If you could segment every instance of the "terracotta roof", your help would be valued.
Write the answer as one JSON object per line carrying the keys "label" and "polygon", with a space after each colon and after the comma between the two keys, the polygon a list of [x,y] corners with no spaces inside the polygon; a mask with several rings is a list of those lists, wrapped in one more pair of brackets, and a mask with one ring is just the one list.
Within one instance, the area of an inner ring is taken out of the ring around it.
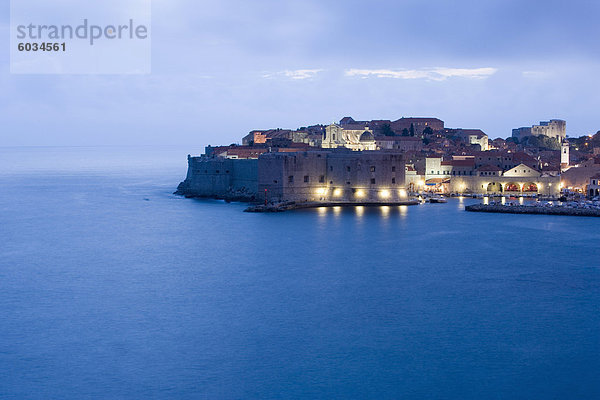
{"label": "terracotta roof", "polygon": [[310,145],[302,143],[294,143],[293,146],[289,147],[285,147],[273,149],[273,151],[281,152],[284,153],[293,152],[297,152],[311,150],[316,150],[315,148],[310,146]]}
{"label": "terracotta roof", "polygon": [[443,165],[459,167],[460,166],[468,167],[472,167],[476,164],[474,159],[468,159],[466,160],[459,160],[443,161],[441,164]]}
{"label": "terracotta roof", "polygon": [[363,130],[368,127],[368,123],[362,123],[358,122],[356,123],[352,123],[341,125],[342,129],[347,130]]}
{"label": "terracotta roof", "polygon": [[490,165],[486,165],[476,169],[479,171],[502,171],[502,168],[501,168],[497,166]]}
{"label": "terracotta roof", "polygon": [[512,159],[515,161],[521,162],[526,161],[536,161],[535,158],[523,152],[516,152],[512,153],[509,154],[512,154]]}
{"label": "terracotta roof", "polygon": [[378,136],[375,140],[382,141],[411,141],[418,142],[416,141],[421,141],[423,140],[417,137],[403,136]]}
{"label": "terracotta roof", "polygon": [[468,135],[475,135],[478,137],[488,136],[482,130],[478,129],[463,129],[462,132],[463,134]]}
{"label": "terracotta roof", "polygon": [[238,147],[221,149],[220,151],[216,151],[215,154],[220,155],[224,154],[226,152],[228,156],[236,156],[239,158],[258,158],[261,154],[265,153],[269,150],[265,148],[257,148],[243,147]]}
{"label": "terracotta roof", "polygon": [[450,178],[431,178],[426,181],[426,184],[435,184],[448,183],[450,182]]}
{"label": "terracotta roof", "polygon": [[399,119],[393,122],[402,122],[400,121],[409,122],[444,122],[437,118],[427,117],[404,117],[400,119]]}
{"label": "terracotta roof", "polygon": [[448,128],[444,130],[447,133],[460,135],[467,136],[475,135],[479,138],[484,136],[488,136],[480,129],[472,129],[452,128]]}

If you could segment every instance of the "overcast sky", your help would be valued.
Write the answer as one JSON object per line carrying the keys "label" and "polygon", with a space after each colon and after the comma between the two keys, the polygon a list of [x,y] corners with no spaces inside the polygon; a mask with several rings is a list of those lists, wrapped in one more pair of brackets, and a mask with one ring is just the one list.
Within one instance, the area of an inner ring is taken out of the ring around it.
{"label": "overcast sky", "polygon": [[568,134],[575,137],[600,130],[600,68],[600,1],[454,0],[332,1],[324,0],[278,1],[260,0],[156,0],[152,1],[152,75],[10,75],[9,70],[9,1],[2,2],[0,28],[5,51],[0,52],[0,145],[188,144],[196,147],[237,142],[251,129],[290,128],[336,121],[347,115],[359,119],[395,119],[405,116],[431,116],[443,119],[448,127],[481,128],[492,137],[508,137],[513,128],[556,117],[567,120]]}

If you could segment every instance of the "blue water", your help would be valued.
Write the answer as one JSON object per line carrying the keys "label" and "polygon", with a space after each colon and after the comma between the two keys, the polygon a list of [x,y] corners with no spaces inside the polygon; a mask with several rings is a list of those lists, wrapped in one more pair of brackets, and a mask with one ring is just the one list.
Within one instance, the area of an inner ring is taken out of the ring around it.
{"label": "blue water", "polygon": [[600,399],[600,262],[599,257],[600,219],[572,217],[467,213],[462,208],[473,200],[409,207],[307,210],[277,214],[246,214],[242,204],[184,199],[171,194],[185,174],[186,154],[194,149],[158,148],[1,148],[0,159],[0,399],[205,399],[353,398],[384,399]]}

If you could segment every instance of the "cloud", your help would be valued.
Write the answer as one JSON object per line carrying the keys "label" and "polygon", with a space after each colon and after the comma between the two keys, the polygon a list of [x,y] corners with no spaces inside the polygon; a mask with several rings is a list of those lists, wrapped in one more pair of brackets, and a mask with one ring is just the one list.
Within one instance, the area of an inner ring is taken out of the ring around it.
{"label": "cloud", "polygon": [[552,76],[552,73],[548,71],[534,70],[530,70],[532,71],[523,71],[522,73],[523,77],[528,78],[539,79],[543,79],[548,78]]}
{"label": "cloud", "polygon": [[438,67],[434,68],[411,70],[370,69],[350,69],[345,71],[345,76],[353,77],[370,78],[368,77],[403,79],[423,79],[433,81],[443,81],[449,78],[456,77],[471,79],[484,79],[496,73],[498,69],[489,67],[483,68],[455,68]]}
{"label": "cloud", "polygon": [[323,71],[323,69],[300,69],[298,70],[286,70],[275,73],[267,73],[263,74],[263,78],[271,78],[275,77],[280,76],[295,80],[301,80],[314,78],[317,74]]}

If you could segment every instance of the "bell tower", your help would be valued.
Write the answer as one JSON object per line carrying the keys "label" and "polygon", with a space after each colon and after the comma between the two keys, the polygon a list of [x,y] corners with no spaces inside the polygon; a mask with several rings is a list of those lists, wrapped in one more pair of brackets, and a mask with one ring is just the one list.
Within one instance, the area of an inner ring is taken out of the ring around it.
{"label": "bell tower", "polygon": [[569,167],[570,159],[570,154],[569,152],[570,148],[569,143],[566,139],[562,142],[561,149],[561,169],[565,169]]}

